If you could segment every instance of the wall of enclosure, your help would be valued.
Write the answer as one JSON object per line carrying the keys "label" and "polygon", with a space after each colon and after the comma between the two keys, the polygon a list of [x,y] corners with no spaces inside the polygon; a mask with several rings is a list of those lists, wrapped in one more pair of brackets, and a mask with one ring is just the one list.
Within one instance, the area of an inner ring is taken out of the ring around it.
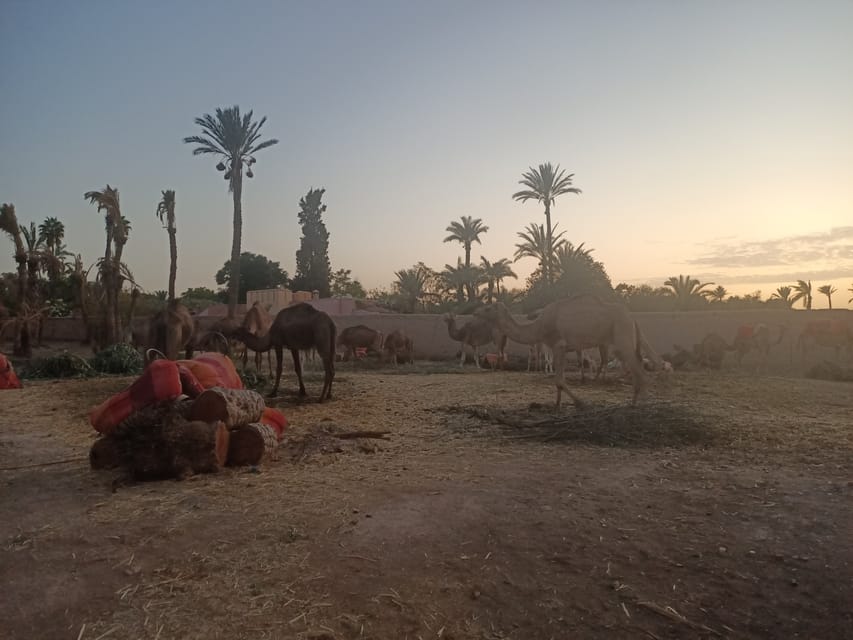
{"label": "wall of enclosure", "polygon": [[[779,330],[786,328],[782,342],[771,350],[771,363],[781,365],[800,361],[800,354],[795,352],[796,341],[807,322],[831,319],[841,320],[853,328],[853,311],[845,310],[756,310],[748,311],[649,312],[632,314],[655,349],[660,353],[671,352],[675,343],[688,348],[711,332],[715,332],[731,343],[740,325],[764,323],[771,327],[771,336],[774,342]],[[413,338],[417,358],[426,359],[452,358],[459,352],[459,345],[449,338],[446,325],[441,315],[375,314],[360,314],[334,317],[339,330],[352,325],[363,324],[387,334],[398,328]],[[48,341],[81,341],[85,333],[82,321],[76,318],[50,318],[45,321],[43,337]],[[808,356],[808,362],[835,357],[834,350],[820,347]],[[526,357],[526,347],[510,342],[509,354]],[[218,318],[199,318],[200,329],[206,330]],[[134,324],[139,329],[144,328],[145,318],[137,318]],[[468,316],[458,316],[457,323],[461,325],[470,320]],[[482,351],[495,351],[494,346]],[[519,317],[520,322],[528,321]]]}

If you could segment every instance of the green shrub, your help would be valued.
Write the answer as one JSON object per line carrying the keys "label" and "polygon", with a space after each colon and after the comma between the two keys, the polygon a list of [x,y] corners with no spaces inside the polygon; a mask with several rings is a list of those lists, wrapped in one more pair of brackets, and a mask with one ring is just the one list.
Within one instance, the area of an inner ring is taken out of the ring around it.
{"label": "green shrub", "polygon": [[106,348],[98,352],[91,360],[91,365],[94,370],[100,373],[113,374],[124,374],[128,375],[141,373],[144,363],[143,359],[139,352],[130,345],[125,343],[119,343]]}

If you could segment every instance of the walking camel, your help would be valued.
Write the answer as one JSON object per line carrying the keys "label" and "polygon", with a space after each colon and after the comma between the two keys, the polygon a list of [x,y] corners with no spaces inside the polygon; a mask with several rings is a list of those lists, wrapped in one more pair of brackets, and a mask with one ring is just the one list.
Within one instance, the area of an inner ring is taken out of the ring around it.
{"label": "walking camel", "polygon": [[473,352],[475,364],[480,369],[479,347],[494,342],[498,349],[499,363],[504,363],[506,359],[505,351],[507,336],[493,324],[476,316],[462,327],[457,327],[454,313],[449,313],[443,318],[448,328],[448,334],[450,338],[461,343],[461,353],[460,366],[464,367],[466,356],[466,348],[470,348]]}
{"label": "walking camel", "polygon": [[563,390],[567,393],[577,407],[584,404],[571,390],[565,382],[565,351],[582,349],[586,347],[612,344],[617,354],[631,373],[634,388],[633,403],[646,394],[646,377],[643,369],[641,351],[645,352],[655,364],[660,365],[660,359],[650,346],[637,325],[632,319],[623,305],[603,302],[594,296],[585,295],[556,301],[545,307],[537,319],[528,324],[519,324],[502,303],[496,303],[477,310],[475,315],[491,323],[512,340],[524,344],[544,343],[554,350],[555,382],[557,390],[556,407],[560,407]]}
{"label": "walking camel", "polygon": [[234,331],[231,336],[245,344],[247,348],[257,352],[265,352],[275,348],[276,356],[276,380],[269,397],[277,395],[282,372],[283,350],[288,349],[291,353],[299,385],[299,396],[307,395],[303,381],[300,351],[315,349],[321,358],[325,372],[323,389],[319,399],[320,403],[331,398],[332,383],[335,375],[334,365],[337,328],[330,316],[306,303],[298,303],[280,311],[275,318],[268,332],[263,336],[257,336],[241,326]]}

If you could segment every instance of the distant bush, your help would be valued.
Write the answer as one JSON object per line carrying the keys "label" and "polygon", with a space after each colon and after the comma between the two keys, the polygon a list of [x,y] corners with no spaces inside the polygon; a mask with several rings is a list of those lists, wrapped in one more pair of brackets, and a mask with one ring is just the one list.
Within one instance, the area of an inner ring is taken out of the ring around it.
{"label": "distant bush", "polygon": [[143,359],[139,352],[130,345],[125,343],[119,343],[106,348],[98,352],[90,361],[92,369],[100,373],[113,374],[137,374],[142,371],[144,363]]}
{"label": "distant bush", "polygon": [[56,355],[35,360],[25,367],[21,374],[23,378],[59,378],[90,377],[97,374],[91,365],[84,359],[67,351],[64,351]]}

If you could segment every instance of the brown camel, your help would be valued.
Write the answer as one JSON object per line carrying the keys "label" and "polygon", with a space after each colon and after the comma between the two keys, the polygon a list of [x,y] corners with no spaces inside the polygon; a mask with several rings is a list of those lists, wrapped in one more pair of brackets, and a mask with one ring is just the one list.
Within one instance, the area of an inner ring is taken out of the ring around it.
{"label": "brown camel", "polygon": [[[264,336],[269,330],[273,321],[272,317],[267,310],[262,307],[259,301],[256,301],[246,314],[242,322],[242,327],[257,336]],[[255,368],[260,373],[262,362],[262,354],[259,352],[255,352]],[[246,370],[248,359],[248,347],[243,351],[243,370]],[[267,353],[268,369],[271,376],[272,374],[272,364],[270,351],[268,349]]]}
{"label": "brown camel", "polygon": [[176,300],[172,300],[167,303],[166,308],[155,314],[151,319],[149,326],[148,345],[149,349],[155,349],[161,352],[170,360],[177,360],[179,350],[184,349],[186,359],[191,359],[194,351],[195,323],[192,316],[187,308]]}
{"label": "brown camel", "polygon": [[356,349],[364,349],[368,351],[373,351],[377,353],[381,353],[383,342],[383,336],[381,332],[370,328],[364,325],[355,325],[342,330],[338,336],[337,341],[337,347],[344,347],[344,360],[355,359]]}
{"label": "brown camel", "polygon": [[400,359],[402,357],[403,362],[413,364],[414,360],[413,340],[400,330],[395,330],[388,335],[384,342],[383,348],[385,356],[389,360],[393,358],[394,365],[397,366]]}
{"label": "brown camel", "polygon": [[[536,345],[530,345],[528,360],[528,371],[531,371],[531,358],[534,362],[536,371],[542,370],[543,359],[545,366],[545,373],[553,373],[553,352],[548,353],[549,348],[543,342]],[[606,376],[605,369],[608,359],[608,348],[606,344],[597,345],[599,353],[599,363],[593,380],[598,380],[603,374]],[[585,383],[585,361],[582,348],[576,351],[578,365],[581,375],[581,383]],[[527,320],[533,320],[537,319],[542,310],[540,310],[527,314]],[[550,355],[550,363],[547,361]]]}
{"label": "brown camel", "polygon": [[534,322],[522,325],[517,322],[502,303],[496,303],[477,310],[475,315],[492,323],[511,339],[522,344],[544,343],[553,349],[557,392],[556,407],[560,408],[562,392],[566,392],[577,406],[582,406],[582,402],[569,388],[565,380],[565,356],[567,351],[605,344],[613,344],[616,353],[632,375],[634,390],[633,402],[646,394],[646,381],[641,354],[643,350],[656,365],[661,361],[628,313],[627,309],[621,304],[605,303],[594,296],[584,295],[553,302],[546,307]]}
{"label": "brown camel", "polygon": [[834,349],[836,360],[840,360],[841,350],[846,348],[849,357],[853,355],[853,328],[841,320],[831,320],[809,321],[797,339],[797,348],[800,352],[804,362],[809,352],[817,346]]}
{"label": "brown camel", "polygon": [[759,360],[756,366],[756,372],[766,367],[771,347],[779,344],[783,339],[786,333],[786,328],[781,326],[777,340],[771,343],[770,328],[764,323],[753,325],[743,325],[739,327],[731,349],[736,351],[737,364],[740,366],[744,357],[752,350],[756,350],[759,355]]}
{"label": "brown camel", "polygon": [[480,369],[479,347],[493,342],[498,347],[499,362],[503,364],[506,360],[505,348],[507,340],[507,336],[493,324],[479,317],[474,317],[462,327],[457,327],[454,313],[449,313],[443,318],[448,328],[448,334],[450,338],[461,343],[461,353],[460,366],[464,367],[466,356],[466,349],[470,348],[473,352],[475,365]]}
{"label": "brown camel", "polygon": [[720,369],[726,352],[735,350],[735,347],[728,345],[724,339],[717,333],[710,333],[703,339],[701,343],[694,345],[693,349],[692,360],[699,366],[703,366],[715,369]]}
{"label": "brown camel", "polygon": [[266,352],[274,347],[276,354],[276,382],[269,396],[275,396],[278,391],[282,371],[283,351],[286,347],[291,353],[299,385],[299,396],[306,396],[302,375],[300,351],[305,350],[316,349],[322,360],[325,373],[324,386],[319,399],[320,403],[331,398],[332,382],[335,374],[334,367],[336,336],[336,327],[330,316],[306,303],[298,303],[280,311],[275,318],[268,332],[263,336],[256,336],[243,327],[236,328],[231,337],[241,341],[249,348],[257,352]]}
{"label": "brown camel", "polygon": [[543,343],[529,344],[527,372],[533,371],[537,372],[542,371],[547,374],[553,374],[553,352],[549,346]]}

